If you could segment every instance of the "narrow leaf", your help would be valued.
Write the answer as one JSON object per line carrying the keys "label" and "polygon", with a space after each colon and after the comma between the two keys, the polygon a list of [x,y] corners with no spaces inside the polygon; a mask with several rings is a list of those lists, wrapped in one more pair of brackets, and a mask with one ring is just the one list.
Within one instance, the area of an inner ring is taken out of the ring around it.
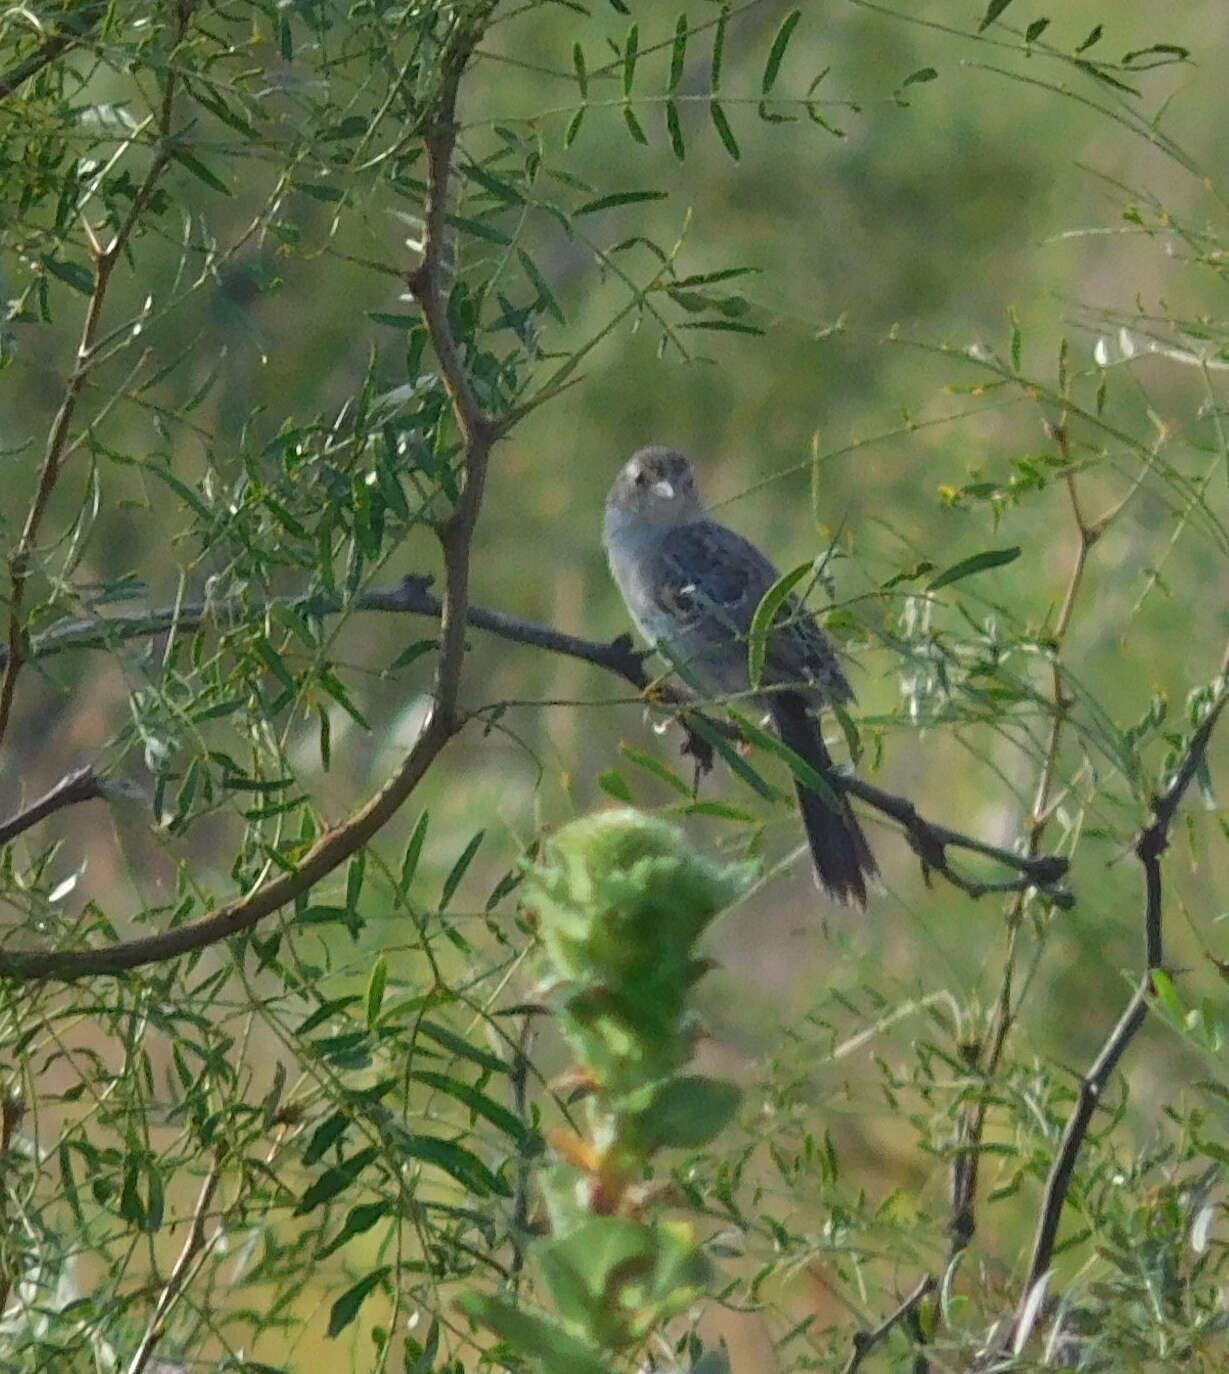
{"label": "narrow leaf", "polygon": [[363,1302],[373,1289],[383,1282],[391,1271],[390,1266],[382,1266],[368,1274],[339,1297],[334,1303],[330,1311],[327,1333],[329,1337],[335,1337],[354,1321]]}
{"label": "narrow leaf", "polygon": [[578,134],[587,109],[587,105],[582,105],[577,111],[569,123],[565,133],[564,144],[565,148],[571,146]]}
{"label": "narrow leaf", "polygon": [[376,958],[368,984],[366,998],[366,1023],[368,1030],[373,1029],[378,1021],[386,987],[388,968],[386,958],[381,954]]}
{"label": "narrow leaf", "polygon": [[801,10],[795,9],[783,20],[774,39],[763,74],[761,90],[762,94],[767,95],[776,81],[789,42],[801,18]]}
{"label": "narrow leaf", "polygon": [[587,100],[588,90],[586,66],[582,47],[578,41],[573,48],[573,64],[582,100]]}
{"label": "narrow leaf", "polygon": [[986,11],[978,26],[978,33],[982,32],[999,17],[1013,0],[990,0]]}
{"label": "narrow leaf", "polygon": [[213,190],[228,196],[232,195],[231,189],[201,161],[183,148],[172,148],[170,156]]}
{"label": "narrow leaf", "polygon": [[484,838],[485,830],[479,830],[468,843],[445,880],[439,904],[439,912],[443,912],[454,894]]}
{"label": "narrow leaf", "polygon": [[679,161],[683,161],[685,157],[685,146],[680,119],[676,103],[673,99],[668,99],[666,106],[666,116],[667,128],[673,153]]}
{"label": "narrow leaf", "polygon": [[661,200],[667,198],[668,193],[663,191],[626,191],[609,194],[586,203],[573,213],[576,218],[622,205]]}
{"label": "narrow leaf", "polygon": [[678,793],[688,799],[692,798],[692,788],[675,772],[655,757],[626,745],[622,745],[620,751],[628,760],[650,773]]}
{"label": "narrow leaf", "polygon": [[623,87],[624,95],[630,97],[634,86],[634,79],[635,69],[638,57],[638,25],[634,24],[630,27],[625,43],[623,57]]}
{"label": "narrow leaf", "polygon": [[757,690],[761,684],[766,660],[769,636],[781,609],[793,588],[814,569],[812,560],[799,565],[782,576],[768,589],[755,611],[748,632],[747,651],[750,685]]}
{"label": "narrow leaf", "polygon": [[408,890],[416,871],[426,834],[430,814],[425,810],[416,824],[406,848],[402,863],[401,873],[398,885],[399,892],[404,896]]}
{"label": "narrow leaf", "polygon": [[741,155],[739,146],[722,108],[721,103],[714,99],[710,103],[710,111],[713,122],[724,145],[731,157],[735,160],[739,160]]}
{"label": "narrow leaf", "polygon": [[729,4],[723,6],[715,29],[712,56],[710,86],[713,93],[717,92],[720,86],[726,30],[729,17]]}
{"label": "narrow leaf", "polygon": [[667,90],[672,93],[676,90],[684,72],[686,51],[689,34],[689,24],[686,14],[680,14],[677,20],[672,48],[670,76]]}
{"label": "narrow leaf", "polygon": [[634,140],[643,145],[648,145],[648,139],[631,105],[623,106],[623,114],[624,120]]}
{"label": "narrow leaf", "polygon": [[1025,33],[1026,42],[1030,43],[1036,41],[1050,24],[1049,18],[1041,18],[1030,23],[1027,27]]}
{"label": "narrow leaf", "polygon": [[941,573],[928,584],[927,591],[934,591],[952,584],[980,571],[1009,564],[1019,558],[1022,551],[1021,546],[1012,546],[1007,548],[987,550],[953,564]]}

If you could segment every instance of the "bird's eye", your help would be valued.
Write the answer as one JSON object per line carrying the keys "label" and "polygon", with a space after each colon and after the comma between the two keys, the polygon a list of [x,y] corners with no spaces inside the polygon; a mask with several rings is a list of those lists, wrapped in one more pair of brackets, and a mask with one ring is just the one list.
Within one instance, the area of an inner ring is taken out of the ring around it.
{"label": "bird's eye", "polygon": [[649,479],[647,473],[642,469],[636,471],[634,481],[636,486],[641,487],[648,485]]}

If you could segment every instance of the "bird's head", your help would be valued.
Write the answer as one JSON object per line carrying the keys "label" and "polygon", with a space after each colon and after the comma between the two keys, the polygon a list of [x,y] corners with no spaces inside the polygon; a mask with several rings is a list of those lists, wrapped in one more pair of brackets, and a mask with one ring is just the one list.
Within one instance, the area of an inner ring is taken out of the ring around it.
{"label": "bird's head", "polygon": [[636,519],[654,527],[669,528],[701,518],[702,510],[692,465],[683,452],[667,447],[655,446],[641,449],[625,464],[611,489],[607,502],[607,514]]}

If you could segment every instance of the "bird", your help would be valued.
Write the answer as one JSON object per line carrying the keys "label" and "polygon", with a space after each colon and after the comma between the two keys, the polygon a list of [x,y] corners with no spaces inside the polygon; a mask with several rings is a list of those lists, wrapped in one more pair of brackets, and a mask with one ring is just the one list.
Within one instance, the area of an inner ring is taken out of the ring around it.
{"label": "bird", "polygon": [[[642,637],[672,661],[688,684],[708,696],[735,696],[752,692],[747,639],[758,606],[780,577],[772,562],[745,538],[711,518],[702,505],[691,460],[675,447],[651,446],[639,450],[624,464],[609,492],[604,511],[603,540],[612,576]],[[795,776],[795,786],[818,886],[839,903],[866,908],[868,883],[878,879],[877,863],[836,777],[836,770],[814,715],[820,707],[852,703],[854,696],[829,639],[812,616],[793,597],[786,597],[769,632],[754,699],[770,717],[780,740],[829,784],[825,795]]]}

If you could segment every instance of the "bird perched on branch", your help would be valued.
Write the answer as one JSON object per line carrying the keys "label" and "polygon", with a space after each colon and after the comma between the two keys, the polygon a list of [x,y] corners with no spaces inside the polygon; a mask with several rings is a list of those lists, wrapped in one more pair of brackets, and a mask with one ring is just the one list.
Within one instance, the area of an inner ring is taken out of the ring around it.
{"label": "bird perched on branch", "polygon": [[[701,504],[691,463],[683,453],[667,447],[648,447],[637,452],[624,466],[610,490],[605,509],[604,542],[614,579],[641,634],[676,665],[686,681],[707,696],[734,696],[752,691],[748,639],[757,608],[780,577],[773,564],[748,541],[707,516]],[[820,706],[851,702],[854,696],[825,633],[796,600],[786,597],[768,633],[754,699],[769,714],[782,741],[827,784],[823,793],[796,777],[795,787],[819,885],[838,901],[865,907],[868,880],[877,877],[877,865],[836,777],[834,766],[812,713]]]}

